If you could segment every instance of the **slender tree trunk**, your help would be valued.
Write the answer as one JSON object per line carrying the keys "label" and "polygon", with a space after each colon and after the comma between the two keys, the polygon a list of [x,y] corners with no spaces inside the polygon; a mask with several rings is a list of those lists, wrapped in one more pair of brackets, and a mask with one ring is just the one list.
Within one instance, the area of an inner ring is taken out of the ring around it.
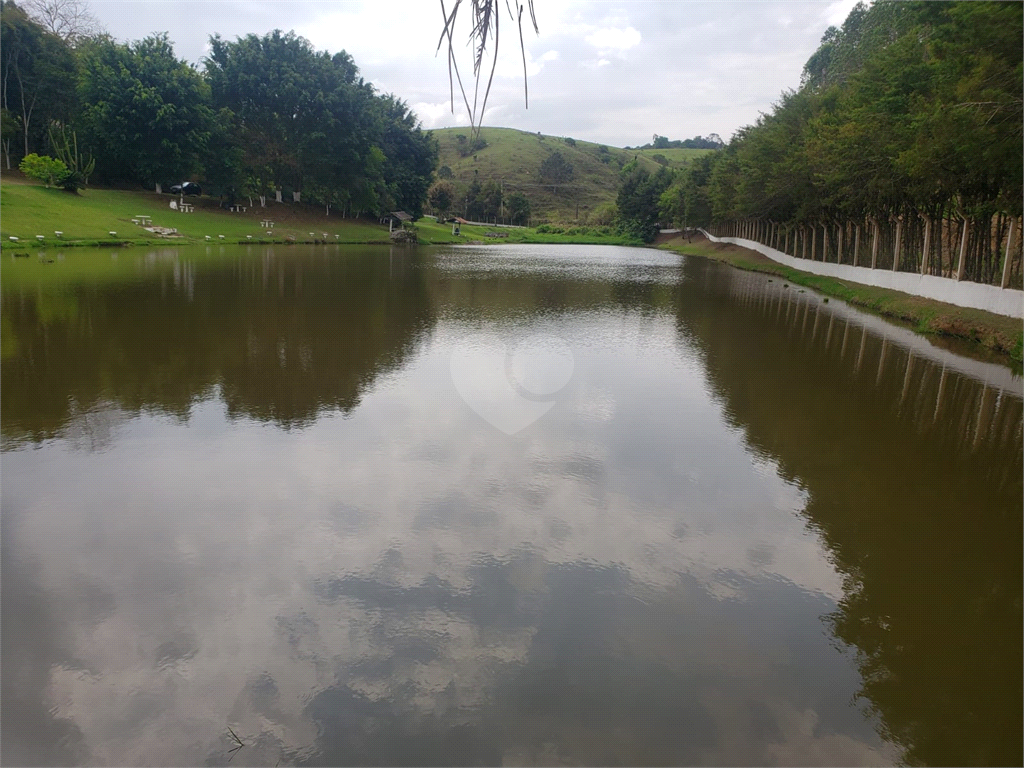
{"label": "slender tree trunk", "polygon": [[879,242],[879,225],[877,219],[873,219],[872,222],[873,226],[872,235],[872,244],[871,269],[876,269],[877,261]]}
{"label": "slender tree trunk", "polygon": [[859,223],[854,225],[855,238],[854,239],[853,266],[858,266],[860,242],[860,236],[861,228]]}
{"label": "slender tree trunk", "polygon": [[932,222],[930,217],[925,217],[924,242],[922,253],[921,268],[921,274],[924,275],[928,274],[929,258]]}
{"label": "slender tree trunk", "polygon": [[893,262],[892,271],[895,272],[899,271],[900,259],[900,253],[902,244],[903,224],[902,216],[897,221],[893,257]]}
{"label": "slender tree trunk", "polygon": [[1009,282],[1013,257],[1013,249],[1015,237],[1017,233],[1015,230],[1016,221],[1016,217],[1011,217],[1010,221],[1004,260],[1000,288],[1006,288]]}
{"label": "slender tree trunk", "polygon": [[845,222],[839,226],[837,232],[837,264],[841,264],[842,262],[843,234],[844,234]]}
{"label": "slender tree trunk", "polygon": [[956,280],[960,281],[964,278],[966,270],[966,260],[968,244],[969,227],[967,219],[964,217],[958,261],[956,272]]}

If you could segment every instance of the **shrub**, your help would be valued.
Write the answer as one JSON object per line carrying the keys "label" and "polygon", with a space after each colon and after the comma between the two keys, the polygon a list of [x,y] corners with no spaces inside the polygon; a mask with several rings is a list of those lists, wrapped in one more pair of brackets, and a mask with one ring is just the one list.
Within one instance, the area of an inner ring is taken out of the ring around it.
{"label": "shrub", "polygon": [[71,173],[63,161],[49,156],[41,156],[35,153],[31,153],[23,158],[19,166],[20,170],[27,176],[44,182],[47,187],[54,186],[62,186]]}

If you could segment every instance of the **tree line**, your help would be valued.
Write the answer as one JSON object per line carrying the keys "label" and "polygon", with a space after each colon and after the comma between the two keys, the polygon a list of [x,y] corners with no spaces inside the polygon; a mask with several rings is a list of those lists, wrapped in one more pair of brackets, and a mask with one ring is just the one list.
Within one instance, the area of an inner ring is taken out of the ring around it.
{"label": "tree line", "polygon": [[1020,259],[1005,257],[1018,252],[1022,201],[1022,116],[1024,15],[1021,2],[881,2],[856,5],[841,27],[830,27],[805,66],[800,88],[784,93],[771,111],[737,132],[722,150],[697,159],[667,184],[658,202],[661,218],[727,235],[742,235],[795,255],[841,263],[906,270],[1020,287]]}
{"label": "tree line", "polygon": [[695,137],[683,140],[671,140],[664,136],[654,134],[652,142],[638,147],[640,149],[669,149],[676,148],[699,149],[721,149],[725,144],[717,133],[712,133],[705,137],[699,135]]}
{"label": "tree line", "polygon": [[33,154],[60,157],[60,145],[74,143],[82,165],[93,163],[92,176],[105,184],[151,186],[201,179],[208,192],[228,198],[299,192],[301,199],[354,215],[404,209],[419,217],[437,160],[437,144],[401,99],[378,91],[362,78],[350,54],[317,51],[304,38],[277,30],[263,36],[249,35],[231,42],[214,35],[201,69],[177,58],[165,33],[122,44],[105,34],[60,37],[11,1],[0,3],[0,112],[5,166]]}

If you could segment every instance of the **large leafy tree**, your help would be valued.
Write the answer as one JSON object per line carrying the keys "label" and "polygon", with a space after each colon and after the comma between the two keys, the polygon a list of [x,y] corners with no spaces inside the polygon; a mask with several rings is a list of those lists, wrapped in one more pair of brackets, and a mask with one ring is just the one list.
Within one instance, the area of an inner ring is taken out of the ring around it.
{"label": "large leafy tree", "polygon": [[551,184],[554,188],[571,180],[574,174],[574,169],[571,163],[566,160],[559,151],[554,151],[541,162],[539,169],[539,174],[542,180],[547,184]]}
{"label": "large leafy tree", "polygon": [[435,139],[423,131],[405,103],[392,96],[378,96],[371,85],[361,79],[353,59],[344,51],[334,54],[315,50],[305,38],[276,30],[264,36],[249,35],[231,42],[213,36],[206,69],[216,108],[229,110],[242,152],[242,175],[261,184],[303,191],[318,202],[356,212],[377,212],[402,208],[419,217],[438,157]]}
{"label": "large leafy tree", "polygon": [[96,157],[97,174],[108,181],[147,184],[176,182],[200,172],[214,123],[209,88],[199,73],[186,63],[177,59],[165,33],[128,44],[121,44],[106,36],[93,39],[81,46],[83,72],[80,89],[82,104],[81,126],[84,139]]}
{"label": "large leafy tree", "polygon": [[662,166],[656,174],[651,174],[634,161],[623,167],[622,178],[617,197],[618,219],[620,232],[647,242],[653,241],[658,232],[661,198],[672,182],[672,173]]}
{"label": "large leafy tree", "polygon": [[48,127],[51,121],[68,122],[77,108],[75,88],[77,68],[73,53],[63,39],[46,31],[20,8],[9,0],[0,4],[0,107],[3,111],[4,147],[9,154],[11,134],[15,129],[20,133],[22,156],[43,148]]}
{"label": "large leafy tree", "polygon": [[416,218],[421,217],[423,203],[431,184],[433,173],[439,154],[438,144],[429,132],[422,131],[416,117],[404,102],[391,95],[385,95],[376,100],[381,126],[380,146],[385,158],[382,174],[387,193],[396,208],[405,210]]}
{"label": "large leafy tree", "polygon": [[264,36],[249,35],[231,42],[214,35],[205,68],[216,109],[230,109],[243,151],[243,163],[247,176],[270,176],[272,185],[300,190],[305,186],[319,191],[331,189],[335,204],[346,202],[359,188],[365,198],[374,185],[366,176],[377,162],[371,150],[377,131],[377,116],[372,111],[373,88],[358,78],[358,70],[347,52],[332,55],[314,50],[308,41],[294,34],[276,30]]}

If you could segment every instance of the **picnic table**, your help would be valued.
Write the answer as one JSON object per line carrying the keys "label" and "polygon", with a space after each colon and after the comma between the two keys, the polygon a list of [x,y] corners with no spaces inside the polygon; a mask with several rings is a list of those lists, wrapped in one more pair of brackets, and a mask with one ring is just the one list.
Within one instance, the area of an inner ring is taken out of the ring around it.
{"label": "picnic table", "polygon": [[180,211],[187,213],[193,212],[195,206],[192,204],[182,202],[179,207]]}
{"label": "picnic table", "polygon": [[238,205],[234,205],[229,208],[233,212],[245,212],[248,208],[245,206]]}
{"label": "picnic table", "polygon": [[146,226],[151,224],[152,220],[150,216],[142,215],[136,215],[137,220],[138,219],[141,226]]}
{"label": "picnic table", "polygon": [[261,226],[264,228],[273,228],[275,223],[271,220],[266,219],[261,221]]}

